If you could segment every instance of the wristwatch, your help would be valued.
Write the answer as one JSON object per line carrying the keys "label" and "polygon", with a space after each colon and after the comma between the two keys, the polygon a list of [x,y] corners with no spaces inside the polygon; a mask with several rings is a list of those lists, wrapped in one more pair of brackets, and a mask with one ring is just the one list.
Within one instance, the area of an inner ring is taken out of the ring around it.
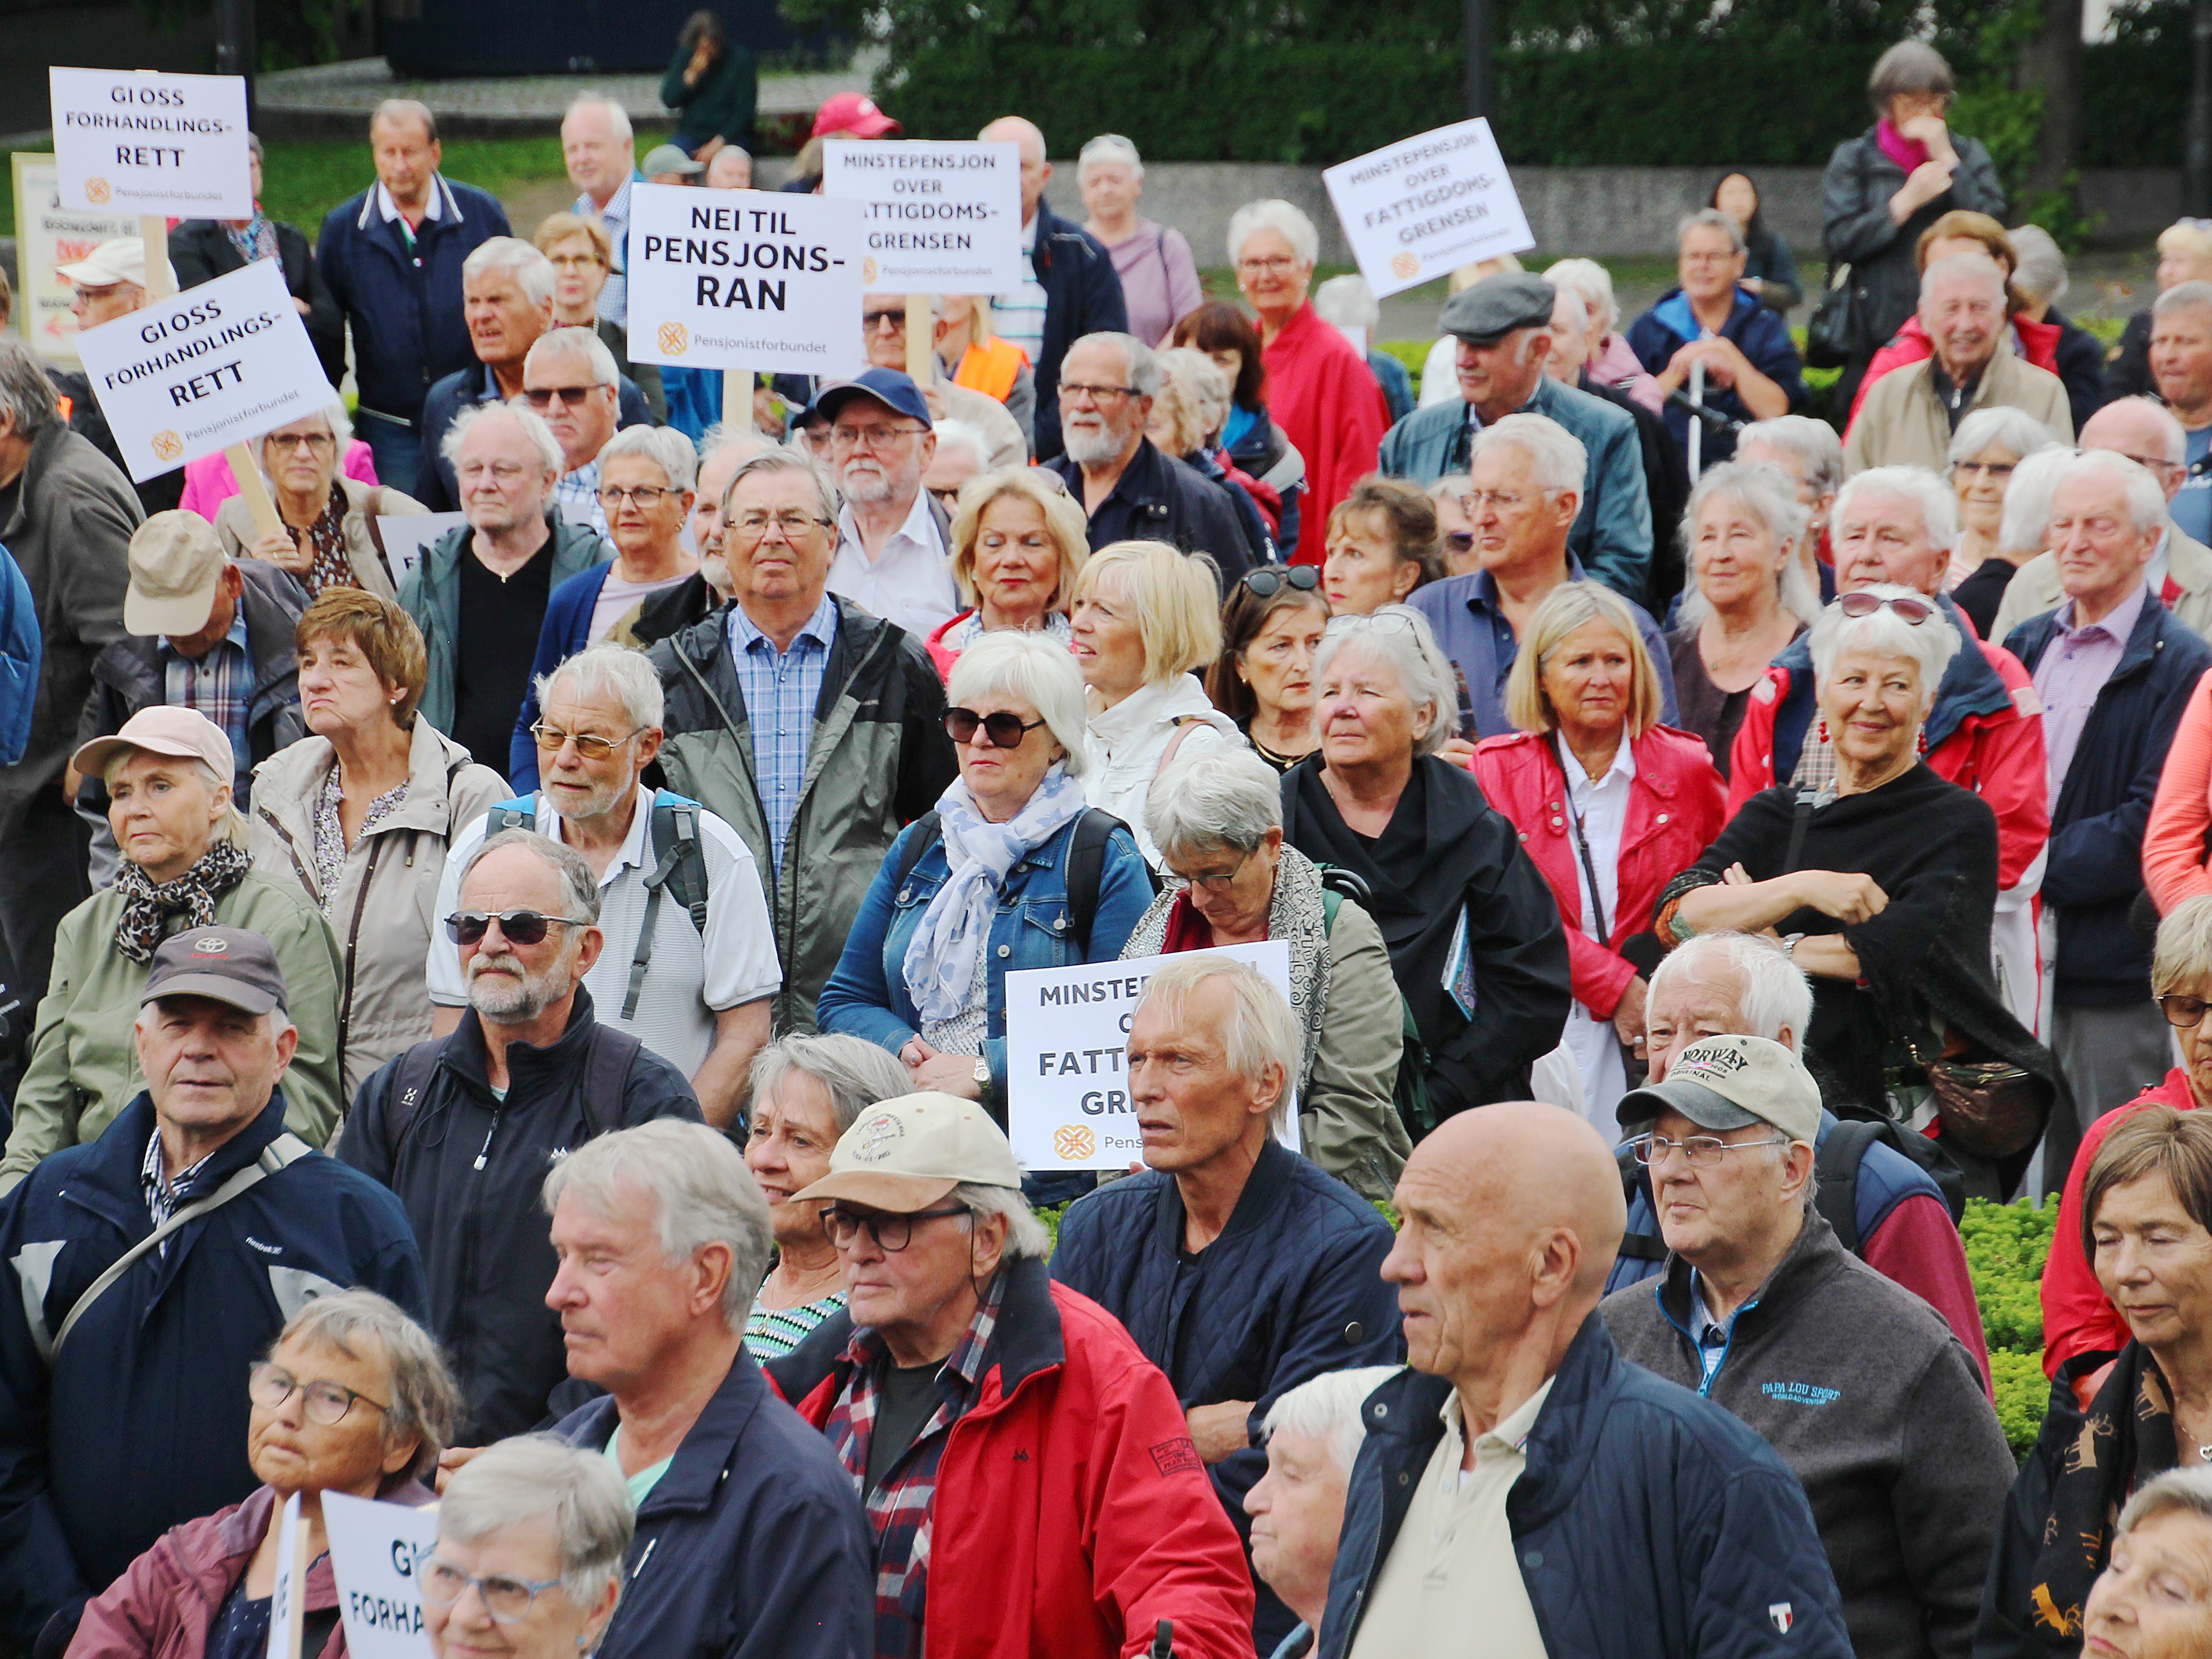
{"label": "wristwatch", "polygon": [[1794,953],[1797,945],[1806,936],[1802,932],[1785,936],[1783,941],[1785,958],[1794,963]]}
{"label": "wristwatch", "polygon": [[980,1100],[988,1101],[991,1091],[992,1076],[987,1058],[980,1055],[976,1059],[972,1078],[978,1087]]}

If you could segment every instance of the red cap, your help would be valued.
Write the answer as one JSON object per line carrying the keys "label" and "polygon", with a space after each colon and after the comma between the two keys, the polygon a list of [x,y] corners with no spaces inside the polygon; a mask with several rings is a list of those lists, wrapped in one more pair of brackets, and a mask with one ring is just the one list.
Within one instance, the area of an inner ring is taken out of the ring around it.
{"label": "red cap", "polygon": [[868,95],[856,92],[841,92],[826,100],[818,109],[811,137],[848,134],[864,138],[875,138],[902,131],[899,124],[884,113]]}

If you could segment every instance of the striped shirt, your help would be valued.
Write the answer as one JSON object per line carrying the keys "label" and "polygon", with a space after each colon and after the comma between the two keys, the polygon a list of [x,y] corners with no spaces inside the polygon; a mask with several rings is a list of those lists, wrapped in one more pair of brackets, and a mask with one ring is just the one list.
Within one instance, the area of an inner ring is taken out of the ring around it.
{"label": "striped shirt", "polygon": [[839,620],[836,600],[826,595],[787,651],[779,652],[772,640],[753,625],[741,605],[730,606],[728,629],[732,663],[743,689],[753,744],[755,770],[779,878],[789,831],[803,790],[815,711],[819,702]]}
{"label": "striped shirt", "polygon": [[1032,363],[1039,360],[1048,301],[1047,292],[1035,274],[1034,256],[1042,215],[1033,215],[1023,230],[1024,277],[1018,290],[992,299],[992,328],[998,336],[1024,349]]}
{"label": "striped shirt", "polygon": [[165,635],[156,648],[164,666],[164,702],[169,706],[197,710],[225,732],[230,741],[236,764],[233,792],[240,809],[246,808],[252,763],[248,727],[252,675],[243,602],[234,605],[232,625],[223,639],[195,660],[177,653]]}
{"label": "striped shirt", "polygon": [[562,474],[555,483],[555,505],[559,516],[568,524],[589,526],[604,539],[610,536],[599,493],[600,480],[600,463],[596,458],[581,467]]}
{"label": "striped shirt", "polygon": [[841,1291],[812,1303],[781,1309],[768,1309],[757,1296],[748,1317],[743,1340],[757,1363],[764,1364],[784,1356],[805,1341],[821,1324],[846,1306],[846,1293]]}

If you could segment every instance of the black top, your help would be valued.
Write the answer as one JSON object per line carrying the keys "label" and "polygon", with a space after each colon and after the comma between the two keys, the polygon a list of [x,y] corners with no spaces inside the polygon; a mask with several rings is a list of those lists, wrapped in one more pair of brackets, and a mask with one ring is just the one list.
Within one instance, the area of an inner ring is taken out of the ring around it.
{"label": "black top", "polygon": [[1295,756],[1281,754],[1268,748],[1255,737],[1251,730],[1251,720],[1239,722],[1239,729],[1250,744],[1253,752],[1279,775],[1285,774],[1308,757],[1305,753]]}
{"label": "black top", "polygon": [[548,602],[556,544],[550,535],[536,554],[504,581],[479,562],[471,541],[465,543],[458,565],[459,590],[454,714],[450,737],[475,757],[496,768],[508,750],[534,659]]}
{"label": "black top", "polygon": [[912,1445],[941,1401],[936,1381],[943,1368],[942,1362],[926,1363],[911,1368],[899,1367],[885,1363],[879,1372],[878,1407],[870,1436],[866,1469],[866,1491],[872,1492]]}
{"label": "black top", "polygon": [[[1695,626],[1684,626],[1668,636],[1680,727],[1703,738],[1723,781],[1730,778],[1730,752],[1748,703],[1750,687],[1732,692],[1723,691],[1712,682],[1703,661]],[[1801,625],[1792,640],[1804,632]]]}
{"label": "black top", "polygon": [[2006,592],[2018,568],[2005,558],[1992,554],[1951,591],[1949,598],[1972,619],[1983,640],[1989,641]]}

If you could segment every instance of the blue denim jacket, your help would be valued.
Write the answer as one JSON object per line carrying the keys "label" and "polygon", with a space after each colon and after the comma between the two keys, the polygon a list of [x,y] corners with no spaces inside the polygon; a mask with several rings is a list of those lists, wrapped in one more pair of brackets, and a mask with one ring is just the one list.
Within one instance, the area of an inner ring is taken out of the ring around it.
{"label": "blue denim jacket", "polygon": [[[1002,1118],[1006,1091],[1005,972],[1115,960],[1154,894],[1146,866],[1128,830],[1116,829],[1108,842],[1088,952],[1078,947],[1064,866],[1078,818],[1018,860],[1007,875],[990,934],[988,961],[988,1012],[985,1055],[991,1069],[995,1115]],[[816,1018],[820,1031],[858,1036],[895,1054],[919,1034],[920,1013],[902,970],[906,951],[923,914],[951,872],[941,837],[924,853],[903,880],[893,882],[915,827],[908,825],[893,842],[860,907],[836,968],[817,1002]]]}

